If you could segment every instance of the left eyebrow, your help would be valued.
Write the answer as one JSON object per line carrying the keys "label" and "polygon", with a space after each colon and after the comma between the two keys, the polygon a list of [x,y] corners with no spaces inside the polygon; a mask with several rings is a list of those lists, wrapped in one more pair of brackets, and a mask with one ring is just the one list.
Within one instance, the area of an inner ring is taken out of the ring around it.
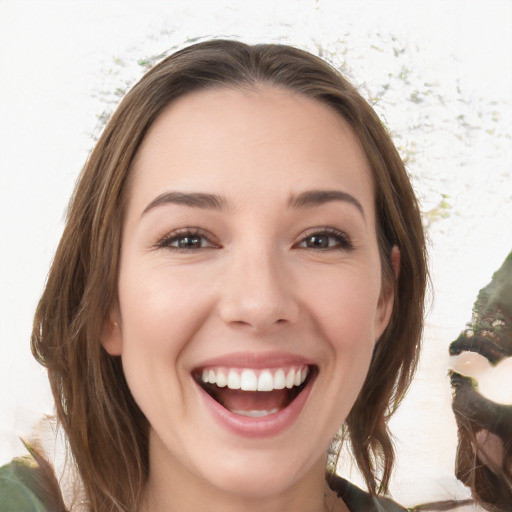
{"label": "left eyebrow", "polygon": [[365,220],[365,213],[362,204],[352,195],[346,192],[338,190],[310,190],[301,193],[298,195],[292,195],[289,200],[288,205],[290,208],[299,209],[322,205],[323,204],[334,201],[339,201],[346,202],[356,207]]}

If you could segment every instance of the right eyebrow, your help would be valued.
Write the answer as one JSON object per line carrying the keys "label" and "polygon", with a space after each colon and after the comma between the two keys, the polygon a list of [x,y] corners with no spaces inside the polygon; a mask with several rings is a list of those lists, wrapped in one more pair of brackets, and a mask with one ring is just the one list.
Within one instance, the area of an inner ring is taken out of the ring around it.
{"label": "right eyebrow", "polygon": [[153,209],[161,205],[168,204],[174,204],[187,206],[195,208],[222,210],[226,209],[227,205],[227,201],[222,197],[214,194],[198,193],[188,193],[173,191],[169,191],[158,196],[149,203],[143,211],[141,216]]}

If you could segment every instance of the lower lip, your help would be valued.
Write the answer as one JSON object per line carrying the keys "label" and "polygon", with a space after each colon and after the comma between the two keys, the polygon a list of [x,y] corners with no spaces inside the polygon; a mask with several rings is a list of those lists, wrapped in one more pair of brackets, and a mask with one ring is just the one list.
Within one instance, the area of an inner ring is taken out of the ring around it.
{"label": "lower lip", "polygon": [[214,399],[196,383],[196,384],[209,412],[220,425],[238,436],[250,438],[263,438],[276,436],[286,430],[294,424],[303,409],[309,395],[313,381],[311,379],[306,386],[292,402],[285,408],[275,413],[262,417],[249,417],[236,414],[225,408]]}

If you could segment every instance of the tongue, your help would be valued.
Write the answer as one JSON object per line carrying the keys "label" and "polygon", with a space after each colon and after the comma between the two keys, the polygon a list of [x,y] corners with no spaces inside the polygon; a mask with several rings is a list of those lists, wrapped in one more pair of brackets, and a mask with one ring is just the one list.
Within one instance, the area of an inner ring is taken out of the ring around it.
{"label": "tongue", "polygon": [[216,394],[216,399],[226,408],[232,411],[273,411],[281,409],[288,405],[288,390],[275,390],[268,392],[255,392],[236,390],[232,390],[228,388],[221,388]]}

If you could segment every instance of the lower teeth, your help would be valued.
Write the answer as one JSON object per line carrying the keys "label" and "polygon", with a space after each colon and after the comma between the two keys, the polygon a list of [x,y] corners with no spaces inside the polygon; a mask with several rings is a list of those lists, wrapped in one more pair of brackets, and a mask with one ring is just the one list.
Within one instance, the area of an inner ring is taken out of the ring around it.
{"label": "lower teeth", "polygon": [[231,410],[232,413],[248,417],[252,417],[254,418],[267,416],[275,413],[279,411],[278,407],[273,409],[269,410],[251,410],[247,411],[241,410]]}

